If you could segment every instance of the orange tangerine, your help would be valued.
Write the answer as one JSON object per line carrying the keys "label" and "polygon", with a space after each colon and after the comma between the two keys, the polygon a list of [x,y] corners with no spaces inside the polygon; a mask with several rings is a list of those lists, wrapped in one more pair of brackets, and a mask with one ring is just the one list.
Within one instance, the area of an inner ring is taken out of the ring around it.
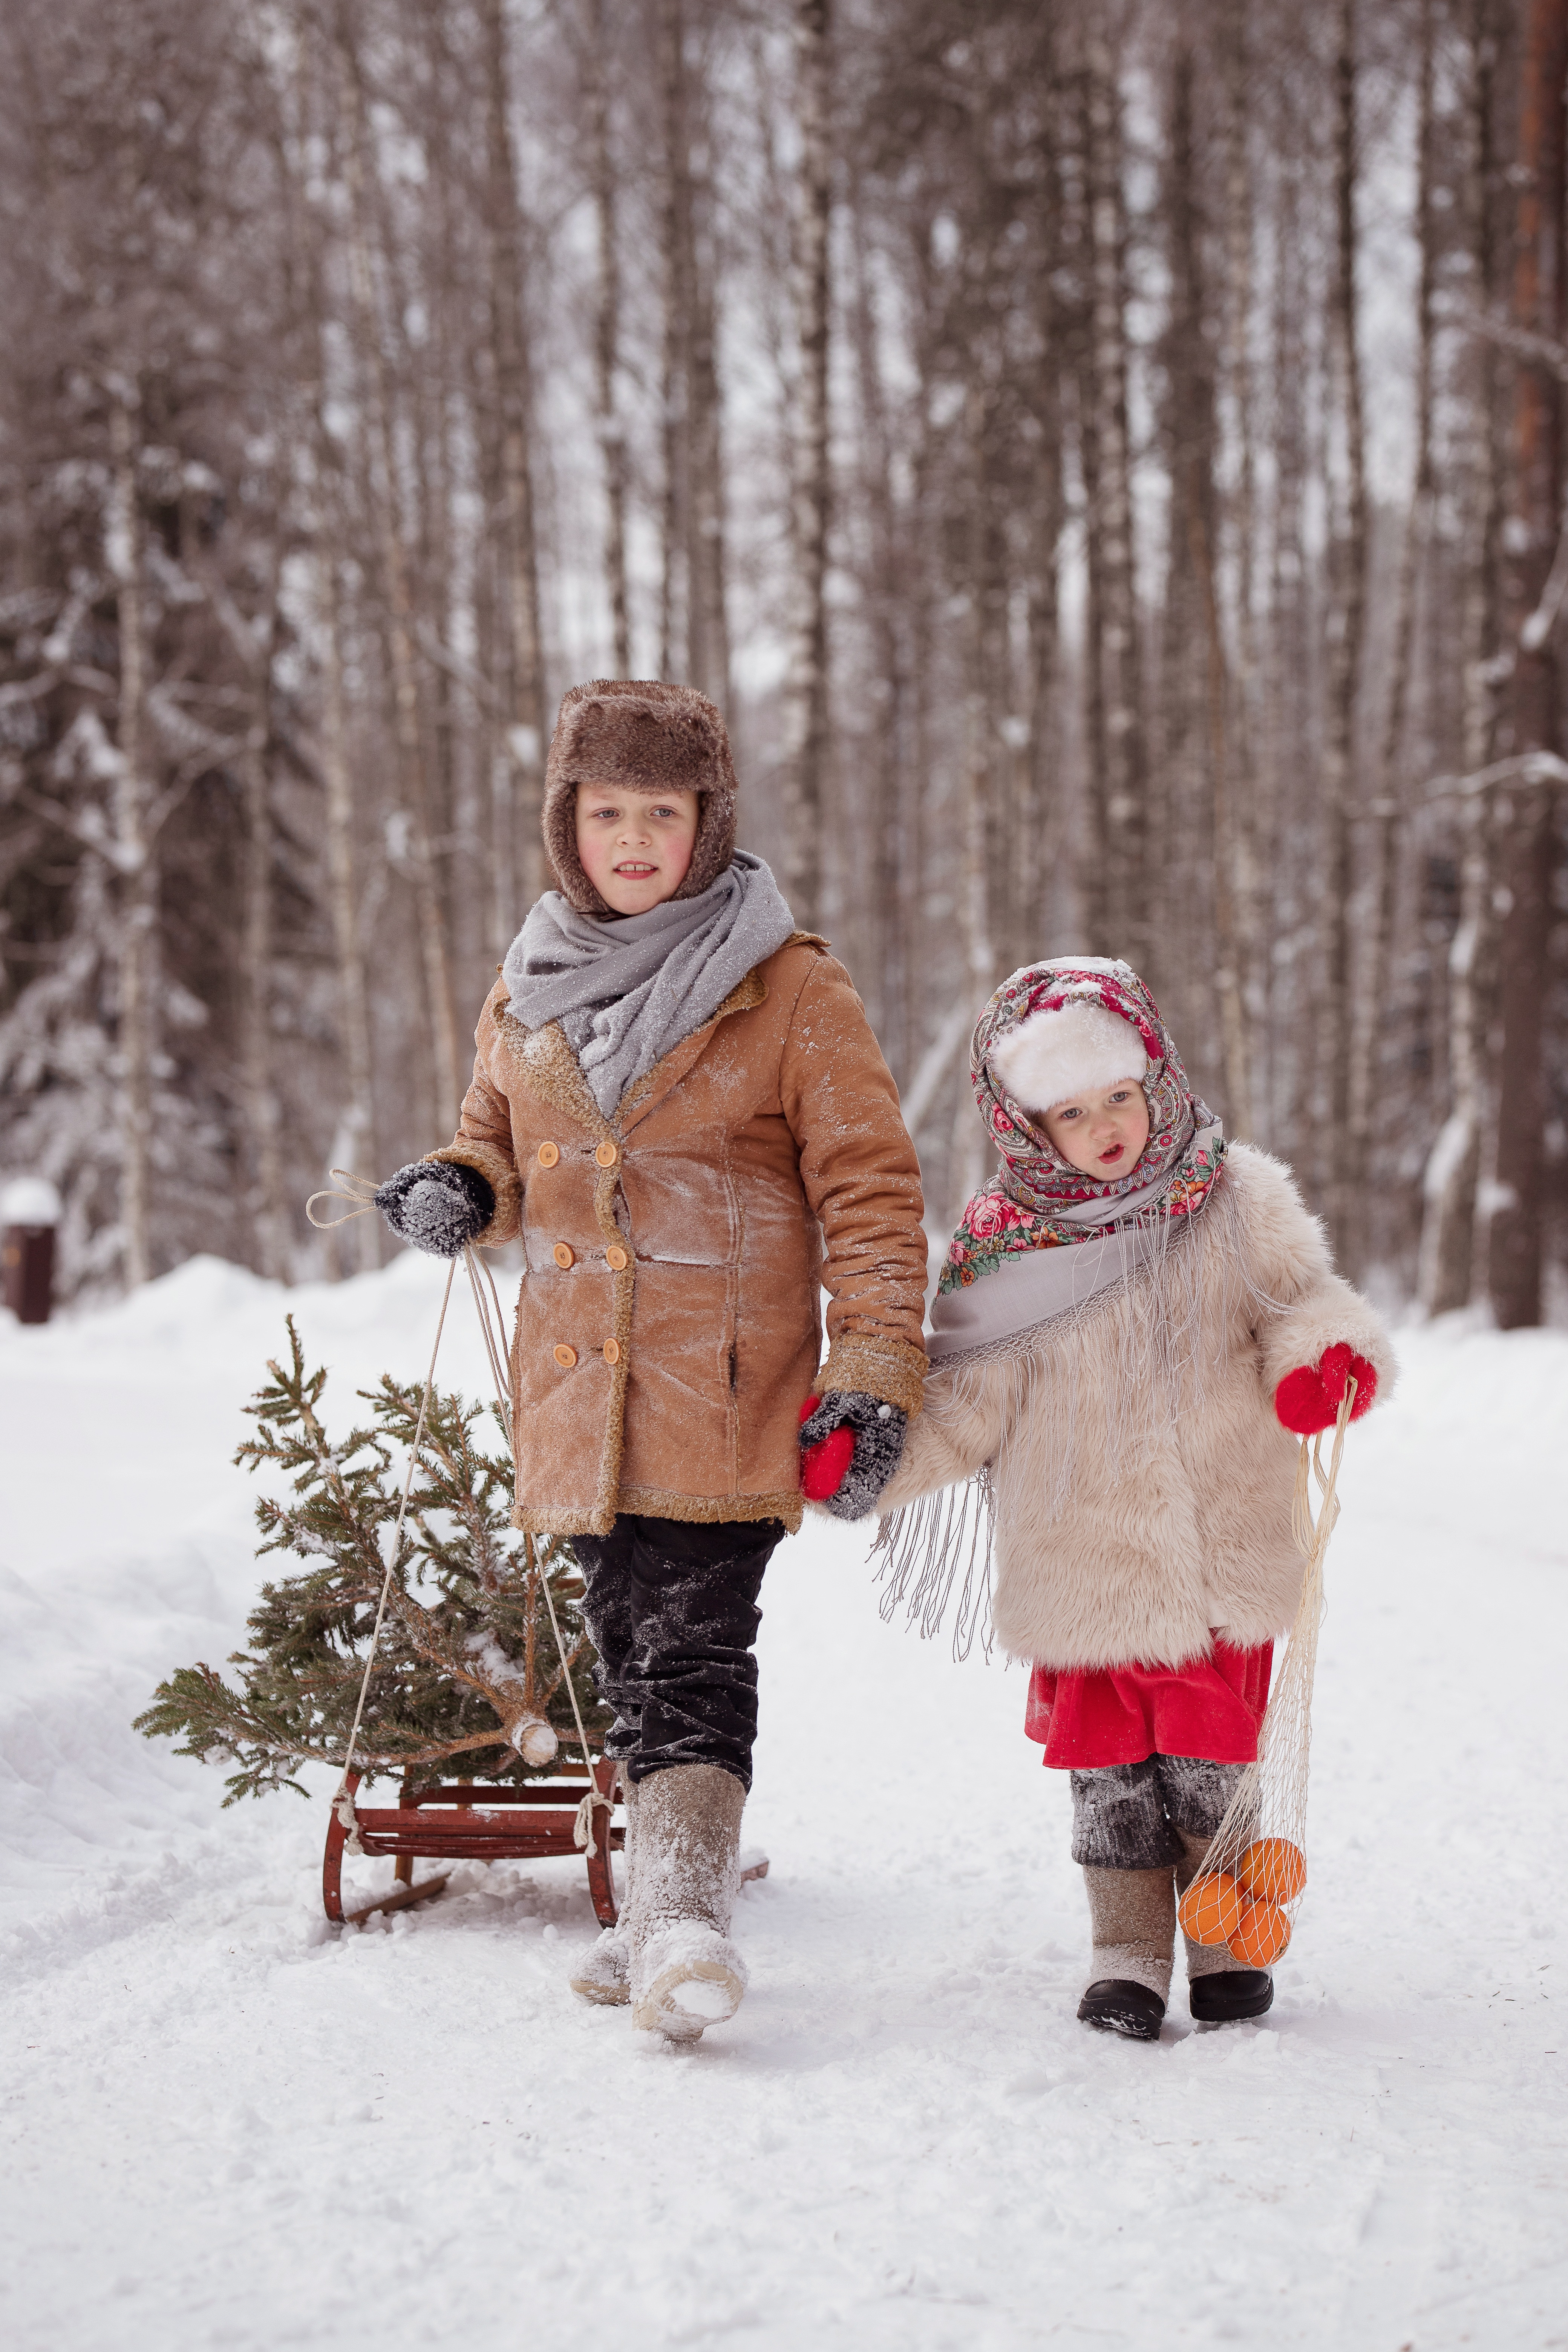
{"label": "orange tangerine", "polygon": [[1285,1952],[1290,1939],[1291,1925],[1287,1914],[1275,1904],[1263,1898],[1246,1901],[1239,1924],[1226,1940],[1232,1956],[1256,1969],[1267,1969]]}
{"label": "orange tangerine", "polygon": [[1249,1843],[1236,1865],[1236,1875],[1243,1887],[1255,1896],[1277,1905],[1289,1904],[1300,1894],[1307,1881],[1306,1861],[1300,1848],[1286,1839],[1268,1838]]}
{"label": "orange tangerine", "polygon": [[1240,1923],[1247,1899],[1233,1874],[1221,1872],[1203,1874],[1193,1882],[1181,1900],[1178,1915],[1183,1932],[1200,1946],[1217,1946],[1226,1943]]}

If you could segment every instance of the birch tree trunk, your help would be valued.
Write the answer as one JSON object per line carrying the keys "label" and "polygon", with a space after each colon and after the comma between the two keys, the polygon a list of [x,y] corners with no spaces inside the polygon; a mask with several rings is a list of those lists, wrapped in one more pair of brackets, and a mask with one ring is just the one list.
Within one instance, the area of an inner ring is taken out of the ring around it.
{"label": "birch tree trunk", "polygon": [[707,170],[700,180],[693,176],[688,221],[692,241],[687,273],[691,299],[687,398],[689,420],[687,574],[689,680],[727,712],[730,698],[730,650],[726,600],[725,518],[721,402],[717,366],[717,254],[713,224],[714,193]]}
{"label": "birch tree trunk", "polygon": [[500,416],[503,538],[510,635],[510,719],[507,740],[522,784],[517,815],[521,905],[514,910],[513,926],[545,884],[541,826],[546,718],[531,448],[532,401],[531,356],[523,305],[523,227],[510,117],[510,80],[503,0],[481,0],[486,75],[486,154],[489,244],[489,295],[494,370]]}
{"label": "birch tree trunk", "polygon": [[277,611],[275,581],[263,635],[253,654],[252,712],[240,765],[246,823],[240,966],[243,1010],[243,1093],[250,1160],[249,1210],[258,1270],[268,1279],[289,1279],[288,1223],[282,1204],[281,1112],[273,1064],[271,1003],[274,971],[273,886],[274,833],[268,755],[271,737],[272,668]]}
{"label": "birch tree trunk", "polygon": [[[1498,1324],[1506,1330],[1541,1322],[1545,1095],[1543,1048],[1555,845],[1552,788],[1542,784],[1515,790],[1498,806],[1504,904],[1499,942],[1499,996],[1502,1032],[1497,1121],[1495,1204],[1489,1236],[1488,1283]],[[1508,611],[1516,646],[1499,747],[1505,756],[1560,749],[1559,679],[1551,631],[1526,628],[1546,583],[1563,520],[1562,386],[1551,365],[1519,356],[1514,371],[1512,509],[1505,534]],[[1529,0],[1521,70],[1520,183],[1511,310],[1515,326],[1562,343],[1564,304],[1564,100],[1568,90],[1568,10],[1562,0]]]}
{"label": "birch tree trunk", "polygon": [[828,745],[827,655],[826,587],[830,502],[828,391],[830,298],[829,244],[832,194],[829,0],[796,0],[794,23],[796,65],[796,101],[801,152],[794,248],[795,310],[799,366],[793,438],[792,536],[795,605],[784,726],[787,817],[785,894],[802,927],[816,929],[821,915],[823,804]]}
{"label": "birch tree trunk", "polygon": [[1368,929],[1359,996],[1352,1023],[1352,1126],[1348,1171],[1362,1262],[1373,1237],[1366,1210],[1373,1100],[1378,1090],[1378,1043],[1388,1028],[1390,971],[1404,802],[1401,763],[1410,692],[1420,575],[1433,499],[1434,309],[1436,265],[1434,198],[1435,0],[1422,0],[1418,104],[1417,233],[1421,256],[1417,294],[1416,446],[1411,501],[1402,544],[1396,591],[1392,668],[1375,802]]}
{"label": "birch tree trunk", "polygon": [[1151,946],[1148,855],[1148,778],[1142,713],[1128,422],[1121,102],[1113,56],[1094,18],[1088,47],[1086,81],[1088,200],[1091,263],[1091,369],[1094,417],[1096,496],[1089,524],[1097,540],[1100,623],[1099,639],[1106,770],[1100,796],[1107,866],[1108,937],[1102,950],[1145,969]]}
{"label": "birch tree trunk", "polygon": [[[344,1088],[330,1163],[371,1174],[378,1168],[368,995],[359,926],[355,845],[356,833],[343,672],[342,601],[336,547],[330,543],[318,548],[316,566],[323,682],[322,754],[329,893],[337,977]],[[353,1254],[359,1272],[374,1270],[380,1264],[379,1217],[361,1215],[347,1222],[340,1237],[340,1248]]]}
{"label": "birch tree trunk", "polygon": [[1230,405],[1237,461],[1230,517],[1235,580],[1235,637],[1237,663],[1226,740],[1227,775],[1224,835],[1235,940],[1237,1010],[1226,1035],[1227,1084],[1232,1092],[1234,1132],[1248,1141],[1259,1135],[1260,1113],[1255,1070],[1261,996],[1257,922],[1260,777],[1257,715],[1259,663],[1255,594],[1257,508],[1253,372],[1251,356],[1256,206],[1248,146],[1249,107],[1252,89],[1247,0],[1232,0],[1226,34],[1229,60],[1226,119],[1226,289],[1223,365]]}
{"label": "birch tree trunk", "polygon": [[[1459,920],[1449,950],[1447,975],[1448,1067],[1452,1104],[1425,1168],[1417,1296],[1429,1315],[1468,1306],[1473,1288],[1477,1201],[1486,1105],[1486,1027],[1494,923],[1488,798],[1478,793],[1468,797],[1461,816]],[[1473,554],[1466,568],[1463,627],[1465,646],[1464,765],[1477,774],[1492,763],[1495,749],[1495,663],[1500,638],[1500,572],[1506,465],[1498,352],[1493,341],[1483,337],[1475,351],[1480,421],[1471,495]],[[1501,291],[1495,119],[1495,0],[1472,0],[1470,17],[1469,153],[1476,288],[1484,312],[1493,313]]]}
{"label": "birch tree trunk", "polygon": [[626,446],[617,400],[621,289],[616,220],[616,184],[610,130],[608,65],[611,33],[607,0],[589,0],[587,98],[598,259],[598,292],[595,347],[599,440],[604,461],[606,519],[605,561],[616,676],[631,676],[626,545]]}
{"label": "birch tree trunk", "polygon": [[1195,613],[1202,666],[1214,869],[1214,992],[1218,1003],[1226,1094],[1227,1130],[1244,1141],[1253,1134],[1249,1045],[1244,1001],[1237,898],[1237,861],[1228,733],[1230,683],[1219,603],[1215,479],[1216,421],[1208,319],[1201,254],[1193,124],[1194,49],[1184,41],[1173,56],[1169,208],[1174,278],[1171,373],[1174,480],[1173,560],[1185,569]]}
{"label": "birch tree trunk", "polygon": [[371,168],[363,91],[350,13],[344,8],[339,21],[347,135],[342,157],[348,188],[351,260],[363,394],[368,414],[372,462],[369,471],[385,598],[385,632],[400,799],[405,817],[431,1044],[436,1122],[444,1130],[455,1123],[462,1092],[457,1028],[441,899],[431,845],[415,652],[415,619],[407,550],[401,517],[398,470],[390,388],[378,315],[370,246],[368,179]]}
{"label": "birch tree trunk", "polygon": [[1357,279],[1357,69],[1355,0],[1339,0],[1334,79],[1334,202],[1336,234],[1331,324],[1337,378],[1337,417],[1342,443],[1331,564],[1332,588],[1329,626],[1322,791],[1323,834],[1321,887],[1324,1004],[1321,1035],[1327,1076],[1328,1162],[1327,1199],[1333,1240],[1341,1259],[1354,1264],[1358,1202],[1352,1197],[1351,1113],[1352,1019],[1351,952],[1353,779],[1364,634],[1367,550],[1367,499]]}
{"label": "birch tree trunk", "polygon": [[142,578],[142,532],[136,478],[141,406],[136,388],[118,380],[110,386],[110,480],[105,545],[106,566],[115,586],[120,676],[117,711],[118,761],[113,786],[113,862],[119,883],[120,926],[117,1044],[121,1082],[121,1166],[120,1215],[124,1279],[131,1288],[142,1285],[151,1276],[151,1142],[158,875],[151,828],[151,789],[146,769],[146,646]]}
{"label": "birch tree trunk", "polygon": [[660,214],[664,307],[661,365],[662,479],[659,677],[668,679],[690,676],[689,583],[682,520],[689,508],[689,412],[692,251],[683,0],[659,0],[658,25],[658,68],[665,153]]}
{"label": "birch tree trunk", "polygon": [[911,1047],[908,994],[908,940],[900,913],[910,888],[905,868],[911,850],[908,735],[909,682],[900,611],[910,587],[894,489],[892,445],[867,248],[868,227],[862,191],[857,180],[852,186],[850,214],[853,229],[853,341],[861,454],[861,488],[868,512],[868,577],[863,584],[874,644],[875,749],[871,750],[873,848],[865,919],[873,948],[863,993],[882,1048],[896,1076],[908,1074]]}

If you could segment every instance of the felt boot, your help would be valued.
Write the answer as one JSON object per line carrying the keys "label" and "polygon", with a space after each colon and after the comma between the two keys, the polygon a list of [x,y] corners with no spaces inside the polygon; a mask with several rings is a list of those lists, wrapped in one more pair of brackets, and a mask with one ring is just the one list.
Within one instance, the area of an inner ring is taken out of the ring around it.
{"label": "felt boot", "polygon": [[622,1854],[622,1887],[616,1926],[604,1928],[569,1979],[571,1990],[583,2000],[597,2004],[625,2005],[630,2001],[630,1926],[637,1838],[637,1785],[629,1780],[623,1767],[620,1776],[620,1792],[625,1812],[625,1843]]}
{"label": "felt boot", "polygon": [[1090,1980],[1078,2011],[1079,2021],[1137,2039],[1157,2039],[1169,1991],[1176,1926],[1174,1883],[1171,1867],[1123,1871],[1085,1865],[1083,1873],[1089,1903],[1093,1949]]}
{"label": "felt boot", "polygon": [[731,2017],[739,2006],[747,1980],[744,1965],[728,1937],[738,1879],[739,1832],[746,1791],[739,1779],[716,1765],[694,1764],[668,1768],[647,1776],[638,1787],[637,1887],[631,1912],[631,1994],[636,2025],[679,2041],[697,2040],[707,2026]]}
{"label": "felt boot", "polygon": [[[1237,2021],[1266,2013],[1272,2003],[1272,1979],[1268,1971],[1238,1969],[1226,1945],[1203,1946],[1184,1936],[1189,1989],[1189,2010],[1194,2021],[1210,2023]],[[1180,1829],[1176,1830],[1184,1853],[1175,1868],[1174,1883],[1178,1903],[1196,1874],[1210,1841]]]}
{"label": "felt boot", "polygon": [[1188,2000],[1192,2016],[1196,2021],[1214,2024],[1239,2021],[1261,2016],[1271,2008],[1273,1994],[1272,1975],[1264,1970],[1233,1969],[1210,1972],[1192,1981]]}
{"label": "felt boot", "polygon": [[[1190,1986],[1207,1976],[1234,1971],[1237,1963],[1226,1944],[1205,1947],[1183,1934],[1187,1973]],[[1196,1875],[1212,1840],[1178,1828],[1175,1832],[1183,1849],[1181,1858],[1175,1865],[1174,1885],[1178,1905]]]}

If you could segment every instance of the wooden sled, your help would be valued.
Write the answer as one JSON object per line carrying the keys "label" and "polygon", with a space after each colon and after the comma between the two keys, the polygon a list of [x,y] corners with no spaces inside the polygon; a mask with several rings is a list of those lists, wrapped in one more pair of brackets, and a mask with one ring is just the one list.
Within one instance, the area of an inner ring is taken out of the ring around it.
{"label": "wooden sled", "polygon": [[[326,1917],[334,1924],[356,1924],[374,1915],[416,1905],[440,1892],[451,1875],[448,1869],[416,1884],[413,1875],[415,1858],[448,1862],[584,1858],[595,1915],[602,1926],[614,1926],[618,1916],[611,1853],[625,1847],[625,1828],[597,1806],[594,1810],[595,1853],[586,1855],[574,1842],[577,1807],[589,1790],[586,1780],[539,1780],[524,1785],[404,1783],[396,1807],[360,1808],[353,1801],[362,1775],[351,1771],[345,1786],[360,1853],[396,1857],[396,1885],[386,1894],[347,1912],[342,1905],[342,1858],[349,1846],[349,1826],[332,1804],[323,1861],[322,1887]],[[592,1767],[595,1785],[614,1801],[616,1765],[602,1758]]]}

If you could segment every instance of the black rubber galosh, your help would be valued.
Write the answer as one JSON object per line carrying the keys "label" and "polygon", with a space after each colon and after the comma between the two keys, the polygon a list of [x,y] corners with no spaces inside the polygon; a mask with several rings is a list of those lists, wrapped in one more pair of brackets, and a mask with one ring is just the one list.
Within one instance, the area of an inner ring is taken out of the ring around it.
{"label": "black rubber galosh", "polygon": [[1273,2000],[1273,1979],[1268,1972],[1257,1970],[1219,1971],[1192,1979],[1189,1990],[1190,2013],[1196,2021],[1209,2023],[1240,2021],[1267,2013]]}
{"label": "black rubber galosh", "polygon": [[1078,2019],[1100,2030],[1117,2032],[1128,2038],[1144,2041],[1158,2041],[1166,2006],[1157,1994],[1143,1985],[1130,1980],[1106,1979],[1090,1984],[1079,2003]]}

